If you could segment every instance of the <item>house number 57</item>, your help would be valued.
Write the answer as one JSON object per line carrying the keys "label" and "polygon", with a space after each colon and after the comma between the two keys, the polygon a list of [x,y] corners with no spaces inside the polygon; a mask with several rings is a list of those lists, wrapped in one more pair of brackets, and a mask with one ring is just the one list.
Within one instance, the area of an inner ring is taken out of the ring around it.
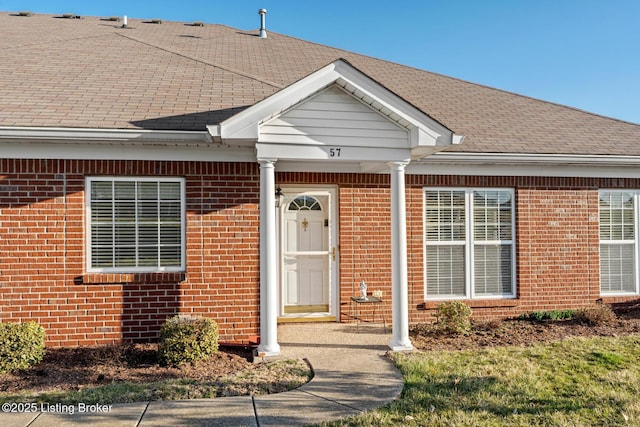
{"label": "house number 57", "polygon": [[341,155],[341,148],[330,148],[329,151],[329,156],[332,157],[340,157]]}

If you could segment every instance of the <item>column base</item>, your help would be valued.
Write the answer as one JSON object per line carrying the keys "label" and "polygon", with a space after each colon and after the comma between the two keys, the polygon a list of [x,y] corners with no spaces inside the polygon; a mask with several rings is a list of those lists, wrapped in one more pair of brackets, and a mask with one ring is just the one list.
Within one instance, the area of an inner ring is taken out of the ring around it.
{"label": "column base", "polygon": [[259,345],[257,349],[257,355],[261,357],[264,356],[279,356],[281,352],[280,345],[276,344],[272,346],[265,346]]}
{"label": "column base", "polygon": [[405,341],[398,341],[392,340],[388,345],[391,350],[394,351],[410,351],[414,350],[414,348],[412,344],[409,340]]}

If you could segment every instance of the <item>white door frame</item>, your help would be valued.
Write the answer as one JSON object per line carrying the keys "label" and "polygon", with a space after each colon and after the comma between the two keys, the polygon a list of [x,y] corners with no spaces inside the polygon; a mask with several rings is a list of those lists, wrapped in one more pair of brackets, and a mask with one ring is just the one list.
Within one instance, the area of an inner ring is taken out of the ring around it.
{"label": "white door frame", "polygon": [[[278,276],[279,318],[334,318],[338,322],[340,318],[339,279],[339,243],[338,220],[338,190],[336,185],[285,185],[281,186],[281,190],[285,197],[284,202],[276,211],[276,227],[278,251],[277,258]],[[329,266],[329,313],[294,313],[284,314],[284,307],[284,263],[283,252],[284,230],[283,224],[284,218],[284,211],[289,202],[299,195],[322,196],[328,196],[328,204],[327,208],[329,221],[329,251],[331,252]]]}

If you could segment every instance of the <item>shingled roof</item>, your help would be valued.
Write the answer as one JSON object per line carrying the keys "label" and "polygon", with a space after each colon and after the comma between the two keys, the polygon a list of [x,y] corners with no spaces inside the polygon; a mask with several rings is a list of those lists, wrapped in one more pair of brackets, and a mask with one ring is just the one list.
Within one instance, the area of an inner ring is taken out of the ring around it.
{"label": "shingled roof", "polygon": [[594,154],[640,155],[640,125],[621,121],[432,73],[390,62],[270,32],[267,39],[257,37],[258,31],[244,31],[221,25],[194,26],[189,24],[163,21],[160,25],[130,18],[128,27],[101,18],[65,19],[49,15],[22,17],[7,12],[0,15],[0,127],[55,127],[108,129],[205,130],[207,125],[217,124],[339,58],[343,59],[457,134],[465,135],[464,144],[450,147],[448,151],[496,153]]}

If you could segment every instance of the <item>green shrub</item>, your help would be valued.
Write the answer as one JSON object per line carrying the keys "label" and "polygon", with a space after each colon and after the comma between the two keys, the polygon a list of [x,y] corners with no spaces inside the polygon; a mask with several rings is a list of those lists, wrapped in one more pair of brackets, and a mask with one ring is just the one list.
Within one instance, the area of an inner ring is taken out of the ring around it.
{"label": "green shrub", "polygon": [[535,311],[527,313],[524,313],[518,317],[522,320],[536,321],[538,322],[553,321],[569,319],[573,319],[577,311],[569,309],[564,310]]}
{"label": "green shrub", "polygon": [[576,319],[583,323],[595,326],[600,325],[605,325],[610,324],[617,320],[616,316],[609,306],[600,304],[595,306],[581,309],[576,312]]}
{"label": "green shrub", "polygon": [[471,307],[459,301],[451,301],[440,304],[438,307],[435,315],[437,320],[435,326],[438,331],[451,334],[464,334],[470,331],[471,327],[470,317],[472,313]]}
{"label": "green shrub", "polygon": [[185,316],[178,315],[166,320],[162,326],[160,332],[160,340],[158,348],[160,362],[169,365],[175,365],[207,359],[218,350],[218,326],[216,322],[209,318]]}
{"label": "green shrub", "polygon": [[43,359],[45,352],[45,332],[43,328],[34,321],[23,323],[0,323],[0,373],[4,373],[19,370],[27,369],[37,364]]}

